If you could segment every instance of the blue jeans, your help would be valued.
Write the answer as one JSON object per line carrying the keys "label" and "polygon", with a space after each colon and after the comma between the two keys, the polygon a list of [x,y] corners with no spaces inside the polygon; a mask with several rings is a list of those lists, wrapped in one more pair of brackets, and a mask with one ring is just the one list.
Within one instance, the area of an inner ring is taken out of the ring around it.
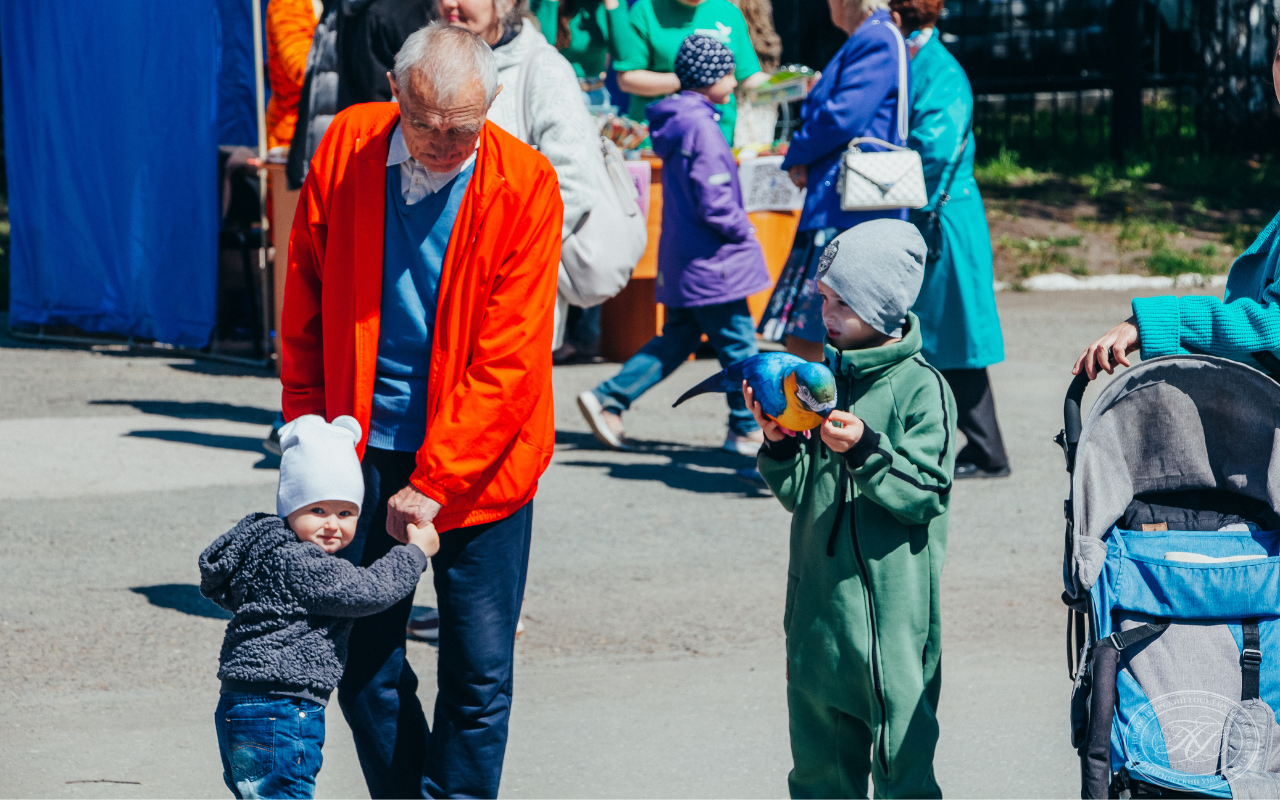
{"label": "blue jeans", "polygon": [[[434,729],[428,727],[417,693],[418,679],[405,657],[406,626],[413,602],[411,595],[386,612],[357,619],[351,634],[345,671],[338,689],[338,700],[351,729],[368,789],[372,798],[449,797],[497,797],[504,758],[511,701],[515,634],[523,597],[531,537],[532,501],[503,520],[448,531],[441,536],[441,549],[431,561],[440,622]],[[365,498],[354,541],[337,554],[359,565],[368,566],[397,543],[386,533],[386,501],[406,485],[415,467],[416,453],[367,448],[362,464],[365,483]]]}
{"label": "blue jeans", "polygon": [[324,707],[305,699],[282,696],[222,693],[217,707],[215,722],[226,784],[236,798],[313,798],[315,790],[315,779],[322,765],[322,750],[325,734]]}
{"label": "blue jeans", "polygon": [[[696,351],[705,332],[721,364],[725,366],[757,354],[755,326],[745,299],[727,303],[687,308],[667,307],[662,334],[652,339],[638,352],[628,360],[617,375],[596,387],[594,393],[605,410],[618,414],[624,413],[646,391],[671,374]],[[758,427],[739,390],[726,394],[729,410],[728,429],[742,436],[754,432]]]}

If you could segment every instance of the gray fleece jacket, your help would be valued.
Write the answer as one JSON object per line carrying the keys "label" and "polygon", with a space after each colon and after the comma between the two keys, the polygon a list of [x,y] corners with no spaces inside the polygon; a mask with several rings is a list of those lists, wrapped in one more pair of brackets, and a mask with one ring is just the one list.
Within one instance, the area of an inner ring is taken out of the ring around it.
{"label": "gray fleece jacket", "polygon": [[355,618],[381,612],[412,593],[427,563],[427,557],[416,545],[398,546],[366,568],[357,567],[313,543],[300,542],[281,516],[257,512],[246,517],[219,538],[199,556],[200,593],[234,614],[227,627],[220,655],[219,679],[236,691],[249,691],[243,684],[256,684],[258,691],[326,698],[341,678],[347,654],[348,640]]}

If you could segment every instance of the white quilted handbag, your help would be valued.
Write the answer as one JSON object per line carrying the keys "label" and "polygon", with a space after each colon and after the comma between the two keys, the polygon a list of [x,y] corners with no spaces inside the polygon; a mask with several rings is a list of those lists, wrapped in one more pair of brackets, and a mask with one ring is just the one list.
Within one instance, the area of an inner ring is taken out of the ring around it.
{"label": "white quilted handbag", "polygon": [[[860,137],[852,140],[841,162],[837,187],[841,200],[841,209],[845,211],[867,211],[900,208],[920,208],[928,204],[928,198],[920,155],[914,150],[871,137]],[[898,102],[897,115],[899,139],[907,142],[909,117],[908,100],[906,91],[908,58],[903,37],[895,25],[887,24],[896,36],[899,51]],[[859,144],[870,143],[886,148],[882,151],[862,151]]]}

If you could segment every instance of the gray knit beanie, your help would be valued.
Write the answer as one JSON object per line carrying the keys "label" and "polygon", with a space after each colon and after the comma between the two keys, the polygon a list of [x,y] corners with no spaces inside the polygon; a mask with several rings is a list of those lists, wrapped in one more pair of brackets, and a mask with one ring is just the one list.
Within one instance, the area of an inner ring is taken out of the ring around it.
{"label": "gray knit beanie", "polygon": [[921,289],[927,246],[917,228],[912,224],[901,220],[877,219],[860,224],[843,232],[828,243],[819,260],[817,280],[827,285],[866,323],[885,336],[900,337],[907,313],[914,303]]}

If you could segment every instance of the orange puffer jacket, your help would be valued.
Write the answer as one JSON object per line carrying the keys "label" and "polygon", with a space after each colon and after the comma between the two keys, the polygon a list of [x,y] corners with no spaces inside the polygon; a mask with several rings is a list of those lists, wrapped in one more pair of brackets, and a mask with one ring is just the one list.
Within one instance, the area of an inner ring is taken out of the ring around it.
{"label": "orange puffer jacket", "polygon": [[[563,211],[556,173],[544,156],[488,122],[480,135],[476,164],[454,224],[440,278],[427,399],[427,433],[410,483],[444,506],[434,522],[440,531],[508,517],[532,498],[554,450],[551,350]],[[382,283],[387,154],[399,111],[394,102],[353,105],[334,119],[312,160],[292,228],[282,327],[283,412],[288,420],[304,414],[354,415],[367,435],[375,379]],[[363,457],[366,439],[357,446]]]}

